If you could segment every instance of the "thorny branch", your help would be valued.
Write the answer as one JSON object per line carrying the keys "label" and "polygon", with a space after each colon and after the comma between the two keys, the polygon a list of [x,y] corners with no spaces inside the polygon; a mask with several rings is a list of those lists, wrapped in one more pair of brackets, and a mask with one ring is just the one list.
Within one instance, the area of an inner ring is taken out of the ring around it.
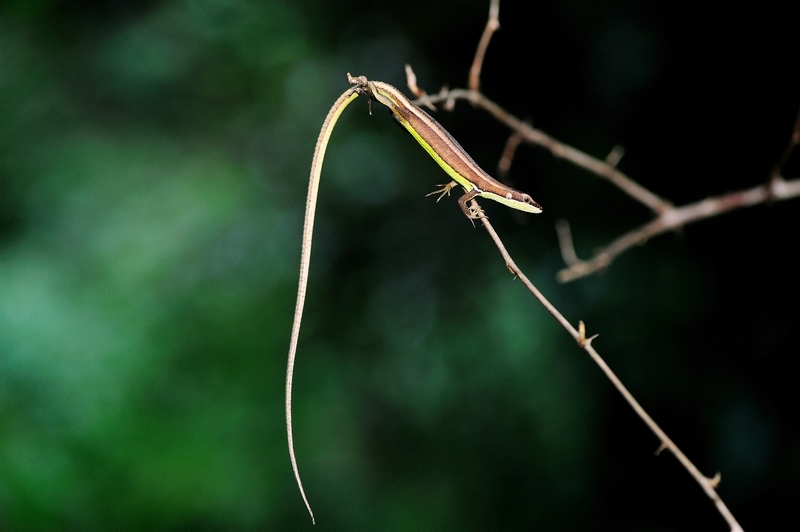
{"label": "thorny branch", "polygon": [[471,204],[476,208],[484,227],[494,242],[503,258],[509,271],[519,278],[526,287],[546,309],[576,341],[581,348],[586,351],[636,413],[659,439],[661,443],[659,450],[668,449],[678,460],[702,488],[707,495],[714,503],[717,509],[729,525],[732,532],[743,532],[742,528],[716,491],[715,487],[719,482],[719,472],[712,479],[703,475],[692,462],[649,415],[602,358],[592,345],[592,341],[597,335],[586,339],[584,323],[580,322],[579,331],[554,307],[526,276],[513,260],[500,238],[494,230],[489,221],[474,199]]}
{"label": "thorny branch", "polygon": [[[616,146],[603,161],[561,142],[515,117],[479,92],[479,78],[486,49],[493,34],[498,28],[499,0],[491,0],[490,15],[470,70],[469,90],[444,88],[436,95],[430,96],[417,88],[411,67],[405,66],[410,86],[421,104],[433,108],[433,103],[444,102],[446,109],[452,109],[456,100],[463,99],[485,110],[512,130],[499,164],[500,173],[504,174],[509,168],[516,149],[520,142],[541,146],[553,154],[610,181],[615,186],[652,210],[657,215],[654,220],[618,238],[588,261],[581,261],[575,253],[568,224],[564,222],[558,224],[557,229],[564,259],[569,267],[559,272],[559,280],[564,282],[596,272],[608,266],[616,256],[628,249],[662,233],[736,209],[800,196],[800,179],[786,180],[782,174],[784,166],[800,142],[800,112],[785,152],[774,167],[768,183],[749,189],[713,197],[678,208],[641,186],[616,168],[624,152],[623,148]],[[534,296],[590,356],[636,413],[660,440],[659,451],[669,450],[702,488],[730,527],[731,532],[742,532],[742,528],[715,490],[721,480],[719,472],[711,478],[702,474],[637,401],[591,345],[595,336],[586,338],[584,323],[580,322],[578,330],[552,305],[517,266],[476,201],[472,199],[471,206],[479,213],[482,224],[498,248],[509,270],[518,277]]]}
{"label": "thorny branch", "polygon": [[[606,161],[602,161],[558,141],[518,119],[478,92],[459,89],[449,90],[443,89],[438,95],[421,97],[421,103],[427,104],[458,99],[465,99],[488,111],[499,120],[507,125],[525,141],[548,148],[553,154],[604,177],[632,196],[661,214],[657,220],[665,216],[671,226],[665,231],[708,216],[709,206],[714,209],[715,201],[703,206],[703,202],[689,212],[692,216],[685,215],[685,219],[673,219],[676,209],[667,202],[651,193],[617,170],[614,166],[621,156],[618,149],[613,150]],[[742,528],[715,490],[718,479],[705,477],[641,406],[591,345],[591,339],[586,339],[542,294],[516,265],[485,215],[481,215],[481,221],[503,257],[509,270],[516,275],[537,299],[592,358],[637,414],[660,440],[660,450],[669,449],[714,503],[719,512],[728,523],[732,532],[741,532]],[[620,244],[618,254],[635,244],[637,237],[631,237]],[[471,203],[476,210],[482,212],[474,199]],[[736,208],[728,201],[727,209]],[[748,198],[754,202],[757,198]]]}

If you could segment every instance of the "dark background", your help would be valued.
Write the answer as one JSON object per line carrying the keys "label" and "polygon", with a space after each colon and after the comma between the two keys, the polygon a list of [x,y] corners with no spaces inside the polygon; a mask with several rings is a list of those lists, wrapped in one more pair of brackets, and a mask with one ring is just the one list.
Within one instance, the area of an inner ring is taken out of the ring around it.
{"label": "dark background", "polygon": [[[321,122],[351,72],[404,87],[403,64],[412,63],[422,88],[462,87],[489,8],[486,1],[419,2],[167,0],[142,2],[18,0],[0,6],[0,528],[7,530],[307,530],[311,527],[291,472],[285,440],[283,390],[309,164]],[[323,174],[309,292],[295,378],[295,435],[300,469],[321,530],[727,530],[712,504],[671,455],[653,456],[659,444],[587,357],[507,271],[486,234],[466,221],[452,198],[437,203],[423,196],[446,178],[428,156],[377,107],[371,118],[362,98],[348,108],[334,133]],[[798,200],[765,205],[706,220],[627,252],[602,275],[559,286],[554,279],[561,265],[553,227],[559,217],[571,222],[579,255],[589,257],[595,248],[649,219],[649,212],[603,181],[536,148],[522,147],[508,178],[544,206],[543,215],[523,215],[484,200],[483,205],[520,266],[571,321],[585,320],[598,349],[644,406],[705,474],[723,473],[719,493],[746,530],[775,530],[797,522],[793,507],[800,494],[800,432],[798,428]],[[483,90],[491,99],[557,138],[602,159],[617,143],[627,150],[619,168],[646,187],[677,205],[764,183],[788,139],[800,102],[796,17],[765,2],[721,9],[690,2],[504,2],[484,70]],[[484,168],[493,172],[508,131],[464,102],[436,116]],[[797,154],[784,175],[798,177]]]}

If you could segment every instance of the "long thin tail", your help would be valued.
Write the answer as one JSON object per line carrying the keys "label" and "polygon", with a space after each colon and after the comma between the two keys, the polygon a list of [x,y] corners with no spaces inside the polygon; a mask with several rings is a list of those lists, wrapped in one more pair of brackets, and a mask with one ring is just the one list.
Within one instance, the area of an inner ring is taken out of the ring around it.
{"label": "long thin tail", "polygon": [[303,231],[303,235],[297,299],[294,315],[287,366],[285,397],[286,422],[289,453],[293,470],[297,484],[313,524],[315,519],[304,490],[298,468],[294,449],[292,423],[292,387],[294,367],[307,286],[312,244],[313,229],[320,178],[322,163],[330,136],[337,120],[346,107],[358,96],[357,87],[353,87],[344,92],[336,101],[329,112],[322,127],[316,146],[311,170]]}

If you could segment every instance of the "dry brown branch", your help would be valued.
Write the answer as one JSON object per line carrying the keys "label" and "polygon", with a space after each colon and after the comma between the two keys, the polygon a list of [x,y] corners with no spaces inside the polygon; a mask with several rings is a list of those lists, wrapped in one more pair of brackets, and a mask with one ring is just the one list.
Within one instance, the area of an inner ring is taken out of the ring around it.
{"label": "dry brown branch", "polygon": [[412,94],[417,98],[421,98],[426,94],[417,86],[417,79],[412,67],[408,64],[405,65],[405,70],[407,81],[407,85]]}
{"label": "dry brown branch", "polygon": [[765,184],[747,190],[729,193],[677,208],[673,207],[663,212],[655,219],[618,238],[595,254],[592,259],[585,261],[579,260],[574,249],[568,225],[557,227],[560,248],[567,268],[561,270],[557,275],[559,282],[566,282],[601,271],[610,265],[614,258],[633,246],[642,244],[653,237],[703,219],[714,217],[735,209],[753,206],[762,203],[775,202],[800,196],[800,179],[785,180],[782,174],[785,165],[800,141],[800,112],[799,112],[786,148],[771,172],[769,181]]}
{"label": "dry brown branch", "polygon": [[506,176],[510,168],[517,149],[524,140],[520,134],[514,132],[509,137],[506,142],[505,146],[497,166],[499,176],[504,177]]}
{"label": "dry brown branch", "polygon": [[427,96],[426,92],[417,86],[417,78],[412,68],[409,64],[405,64],[405,69],[407,85],[412,94],[418,99],[419,104],[425,106],[433,111],[437,110],[435,106],[432,104]]}
{"label": "dry brown branch", "polygon": [[560,249],[564,263],[571,266],[581,262],[575,252],[572,242],[571,232],[569,224],[566,220],[561,219],[556,221],[555,229],[557,233]]}
{"label": "dry brown branch", "polygon": [[485,55],[487,49],[493,34],[499,29],[499,0],[490,0],[490,6],[489,17],[485,28],[478,45],[471,68],[470,67],[468,85],[471,90],[478,91],[480,86],[480,76]]}
{"label": "dry brown branch", "polygon": [[580,322],[578,330],[554,307],[526,276],[511,257],[500,238],[495,231],[475,200],[471,203],[480,214],[481,222],[497,247],[509,270],[520,279],[530,292],[574,339],[582,349],[586,351],[632,408],[658,438],[660,442],[660,449],[668,449],[673,454],[707,494],[730,527],[732,532],[743,532],[742,528],[714,489],[719,482],[719,472],[713,478],[705,477],[649,415],[610,368],[591,344],[596,335],[586,339],[584,323]]}
{"label": "dry brown branch", "polygon": [[[559,230],[559,241],[562,254],[568,267],[558,272],[557,277],[560,282],[567,282],[604,270],[619,255],[632,247],[643,244],[652,237],[680,228],[697,221],[717,216],[729,211],[759,204],[784,200],[800,196],[800,179],[787,181],[779,176],[764,184],[747,190],[734,192],[716,197],[708,198],[699,202],[667,210],[650,222],[643,225],[618,238],[598,252],[588,262],[578,259],[570,239],[565,238],[565,233],[569,233],[569,228]],[[567,261],[567,257],[575,258]]]}

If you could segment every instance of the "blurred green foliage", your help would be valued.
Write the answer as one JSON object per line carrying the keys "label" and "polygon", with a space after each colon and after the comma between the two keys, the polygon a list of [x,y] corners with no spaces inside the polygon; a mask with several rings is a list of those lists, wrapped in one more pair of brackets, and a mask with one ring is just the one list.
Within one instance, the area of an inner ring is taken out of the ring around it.
{"label": "blurred green foliage", "polygon": [[[321,121],[351,72],[403,86],[403,64],[413,63],[423,87],[462,83],[484,21],[487,1],[390,4],[232,0],[114,2],[5,1],[0,8],[0,527],[4,530],[290,530],[310,527],[289,466],[283,415],[283,385],[308,167]],[[321,530],[707,529],[723,525],[712,506],[670,457],[651,458],[657,443],[555,323],[509,275],[487,238],[463,219],[454,202],[422,199],[444,175],[380,110],[355,101],[333,135],[323,176],[308,303],[295,376],[295,436],[301,472]],[[795,404],[769,394],[770,373],[751,372],[758,355],[788,381],[786,326],[798,315],[773,311],[798,293],[775,227],[793,227],[795,206],[741,215],[732,226],[713,222],[681,239],[663,238],[621,259],[607,274],[562,287],[553,282],[560,263],[551,228],[555,217],[570,217],[583,255],[645,219],[642,210],[599,181],[534,150],[521,151],[511,177],[545,206],[545,215],[523,218],[492,204],[486,207],[521,266],[569,318],[586,320],[611,364],[706,473],[721,467],[734,513],[776,524],[753,508],[775,493],[797,494],[797,428],[788,428]],[[721,28],[712,30],[731,51],[715,56],[694,23],[714,18],[711,11],[685,19],[665,5],[592,7],[580,2],[529,7],[504,1],[499,32],[487,61],[483,85],[492,98],[580,148],[600,156],[617,142],[627,142],[631,173],[676,202],[693,200],[762,181],[784,144],[793,109],[776,96],[768,124],[754,122],[767,111],[753,95],[736,117],[766,137],[735,151],[738,174],[700,180],[709,164],[728,164],[730,137],[675,132],[725,115],[707,96],[756,63],[728,59],[748,46]],[[487,169],[501,151],[506,131],[461,103],[453,114],[436,115]],[[765,262],[772,262],[771,283],[785,287],[748,306]],[[677,157],[664,146],[687,151],[701,147],[708,156]],[[683,62],[693,54],[710,59],[716,70]],[[793,464],[782,477],[779,457]]]}

